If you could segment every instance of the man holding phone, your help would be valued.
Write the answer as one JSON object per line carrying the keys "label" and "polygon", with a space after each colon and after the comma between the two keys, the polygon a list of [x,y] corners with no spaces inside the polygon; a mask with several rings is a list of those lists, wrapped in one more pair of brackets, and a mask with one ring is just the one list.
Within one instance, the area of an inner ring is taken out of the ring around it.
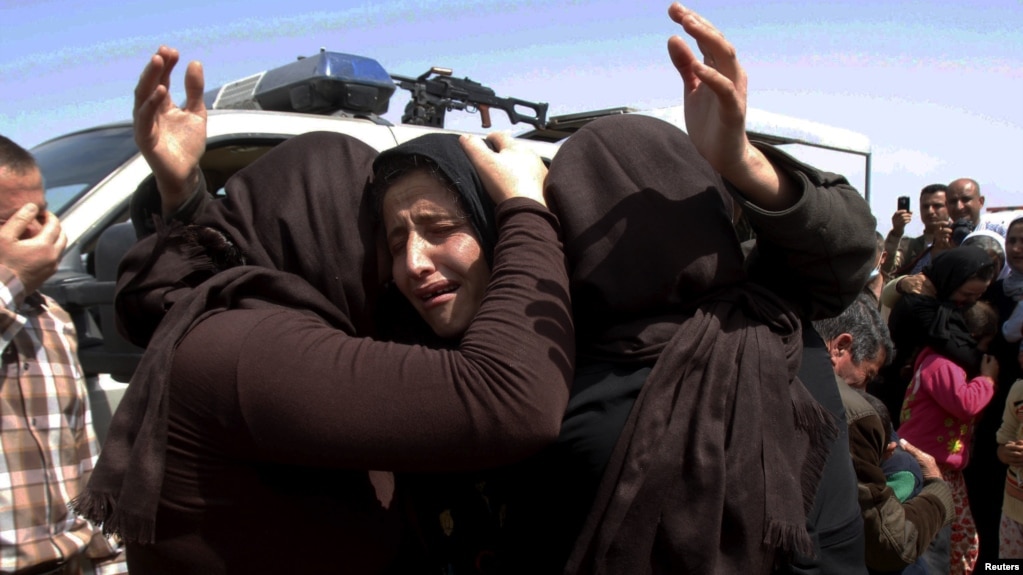
{"label": "man holding phone", "polygon": [[892,218],[892,228],[885,239],[885,249],[890,255],[882,265],[881,272],[890,277],[910,272],[913,268],[929,259],[930,251],[940,251],[950,247],[951,225],[946,204],[947,185],[941,184],[931,184],[921,189],[919,202],[922,222],[924,226],[924,234],[915,238],[903,238],[905,228],[912,218],[912,212],[909,205],[909,197],[902,197]]}

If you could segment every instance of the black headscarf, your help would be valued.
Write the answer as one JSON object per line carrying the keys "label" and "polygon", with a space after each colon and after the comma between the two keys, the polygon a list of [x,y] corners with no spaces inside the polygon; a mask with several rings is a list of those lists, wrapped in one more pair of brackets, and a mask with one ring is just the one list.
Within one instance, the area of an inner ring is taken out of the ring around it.
{"label": "black headscarf", "polygon": [[497,230],[494,213],[495,207],[492,199],[486,192],[476,171],[455,134],[426,134],[380,153],[374,164],[374,186],[378,206],[382,201],[387,186],[380,184],[380,180],[387,182],[393,181],[394,177],[386,172],[397,158],[419,157],[428,159],[454,188],[458,195],[461,207],[465,209],[488,262],[492,266],[494,248],[497,238]]}
{"label": "black headscarf", "polygon": [[[152,543],[165,466],[171,365],[178,343],[193,326],[212,314],[246,305],[245,300],[254,299],[310,311],[352,336],[369,330],[378,277],[375,220],[367,185],[376,151],[346,135],[322,132],[300,135],[280,145],[228,181],[226,199],[211,204],[193,227],[185,228],[179,223],[159,227],[160,232],[141,241],[122,262],[118,288],[118,298],[150,292],[170,309],[157,329],[115,415],[97,465],[83,494],[74,503],[76,511],[130,542]],[[247,263],[220,271],[226,237]],[[154,284],[170,287],[152,291]]]}
{"label": "black headscarf", "polygon": [[570,272],[579,356],[622,365],[653,366],[615,448],[592,509],[566,571],[572,573],[765,573],[772,567],[778,550],[812,552],[805,525],[829,442],[838,430],[796,377],[801,348],[799,318],[773,293],[745,281],[743,256],[731,222],[731,201],[721,180],[697,152],[686,135],[670,124],[647,117],[627,115],[596,120],[573,135],[555,157],[547,180],[546,197],[562,224]]}
{"label": "black headscarf", "polygon": [[938,254],[923,272],[935,286],[937,293],[936,298],[914,294],[906,294],[893,308],[889,321],[890,330],[901,360],[914,354],[915,349],[924,345],[932,347],[939,354],[953,361],[972,374],[978,369],[982,354],[976,347],[977,343],[971,335],[959,308],[950,298],[958,288],[983,269],[994,266],[992,259],[984,249],[974,246],[960,246]]}
{"label": "black headscarf", "polygon": [[[465,153],[456,134],[426,134],[380,153],[373,165],[374,175],[373,187],[378,216],[389,185],[409,172],[408,165],[417,165],[437,171],[458,196],[459,204],[468,217],[488,265],[492,267],[497,235],[494,202],[484,188],[477,171]],[[376,321],[380,337],[397,341],[418,343],[434,347],[446,347],[455,343],[438,337],[392,282],[382,294]],[[423,158],[428,161],[418,165]]]}

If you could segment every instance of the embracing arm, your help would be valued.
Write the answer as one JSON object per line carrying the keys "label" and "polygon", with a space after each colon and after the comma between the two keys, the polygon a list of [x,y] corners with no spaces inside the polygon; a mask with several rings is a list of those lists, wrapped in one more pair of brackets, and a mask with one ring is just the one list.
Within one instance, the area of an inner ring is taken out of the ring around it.
{"label": "embracing arm", "polygon": [[216,314],[198,325],[180,345],[174,365],[175,384],[197,405],[196,386],[209,381],[208,391],[222,397],[234,381],[237,397],[230,397],[255,455],[274,461],[309,465],[392,470],[453,470],[496,466],[526,457],[557,438],[573,372],[574,343],[564,259],[554,216],[532,200],[514,199],[498,206],[499,237],[492,280],[479,312],[457,350],[441,350],[354,338],[331,327],[314,315],[281,308],[271,314],[240,310]]}

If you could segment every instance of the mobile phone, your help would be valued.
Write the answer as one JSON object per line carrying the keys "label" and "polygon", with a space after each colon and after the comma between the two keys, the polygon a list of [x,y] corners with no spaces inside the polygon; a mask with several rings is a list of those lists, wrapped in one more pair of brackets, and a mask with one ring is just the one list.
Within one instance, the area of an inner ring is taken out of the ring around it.
{"label": "mobile phone", "polygon": [[910,196],[899,196],[897,202],[897,209],[900,210],[910,211]]}

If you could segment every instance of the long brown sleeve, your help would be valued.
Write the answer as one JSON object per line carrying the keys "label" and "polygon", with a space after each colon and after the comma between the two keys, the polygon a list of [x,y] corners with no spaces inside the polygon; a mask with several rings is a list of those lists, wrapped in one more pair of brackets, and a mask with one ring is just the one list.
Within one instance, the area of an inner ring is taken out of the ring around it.
{"label": "long brown sleeve", "polygon": [[573,371],[574,342],[564,261],[554,216],[533,201],[509,200],[498,208],[499,235],[491,284],[479,312],[457,350],[438,350],[355,338],[333,328],[311,314],[268,304],[260,309],[231,310],[211,316],[194,328],[177,350],[173,373],[176,408],[198,412],[182,419],[183,425],[231,416],[224,424],[229,438],[225,447],[239,456],[283,463],[391,470],[441,470],[478,469],[519,460],[553,441],[559,432]]}
{"label": "long brown sleeve", "polygon": [[[873,266],[876,249],[875,229],[876,221],[863,197],[843,176],[818,170],[768,145],[756,144],[772,163],[790,174],[802,190],[800,199],[789,209],[777,212],[766,211],[748,202],[743,202],[743,210],[757,234],[756,252],[748,262],[751,278],[768,286],[791,302],[798,305],[803,316],[812,320],[836,315],[849,305],[861,291]],[[741,197],[733,187],[733,193]]]}

